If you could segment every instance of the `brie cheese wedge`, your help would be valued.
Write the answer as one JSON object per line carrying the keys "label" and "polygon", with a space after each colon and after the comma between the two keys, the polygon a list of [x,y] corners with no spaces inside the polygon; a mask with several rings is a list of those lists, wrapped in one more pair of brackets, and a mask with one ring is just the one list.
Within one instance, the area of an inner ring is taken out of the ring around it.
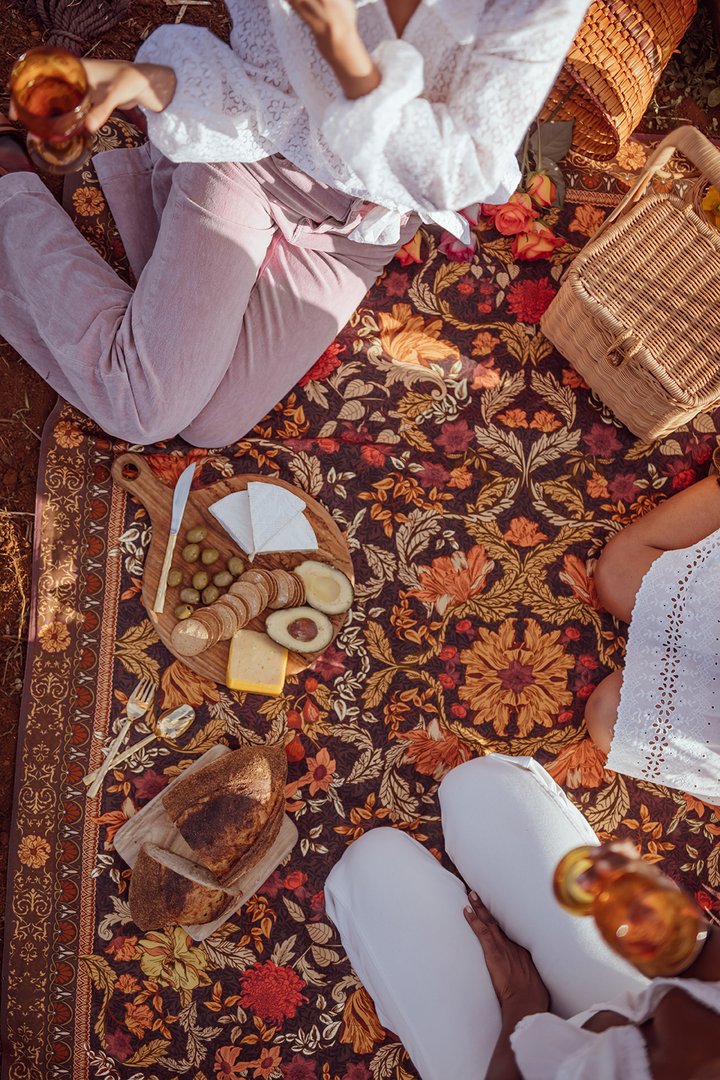
{"label": "brie cheese wedge", "polygon": [[240,548],[252,558],[258,553],[292,551],[315,551],[319,547],[314,531],[304,512],[306,503],[293,493],[276,485],[260,482],[251,482],[245,491],[235,492],[210,505],[209,510]]}

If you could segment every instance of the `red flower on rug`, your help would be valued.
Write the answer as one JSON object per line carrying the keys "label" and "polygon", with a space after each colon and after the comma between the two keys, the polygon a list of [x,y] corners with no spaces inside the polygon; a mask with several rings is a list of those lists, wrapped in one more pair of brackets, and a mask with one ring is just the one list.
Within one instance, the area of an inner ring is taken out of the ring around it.
{"label": "red flower on rug", "polygon": [[307,1000],[301,991],[305,988],[306,984],[291,967],[274,965],[270,960],[265,963],[253,966],[242,975],[240,1002],[243,1007],[251,1010],[262,1019],[279,1024],[284,1020],[296,1015],[297,1008]]}
{"label": "red flower on rug", "polygon": [[516,281],[509,289],[507,295],[507,301],[510,312],[517,317],[519,321],[529,324],[537,324],[556,294],[555,290],[548,277],[535,280],[528,280]]}
{"label": "red flower on rug", "polygon": [[328,377],[341,364],[340,354],[345,351],[346,347],[334,340],[328,347],[304,376],[299,381],[299,386],[304,386],[313,381],[321,381]]}
{"label": "red flower on rug", "polygon": [[283,1074],[284,1080],[317,1080],[317,1073],[316,1064],[312,1061],[300,1054],[296,1053],[290,1061],[283,1064]]}

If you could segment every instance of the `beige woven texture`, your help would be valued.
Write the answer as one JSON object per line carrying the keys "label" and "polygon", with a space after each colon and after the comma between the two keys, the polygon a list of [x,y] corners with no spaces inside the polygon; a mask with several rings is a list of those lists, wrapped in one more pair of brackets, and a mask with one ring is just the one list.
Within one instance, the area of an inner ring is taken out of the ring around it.
{"label": "beige woven texture", "polygon": [[[708,222],[697,204],[710,182],[720,188],[720,152],[694,128],[684,127],[666,136],[650,159],[635,186],[568,269],[560,290],[541,320],[541,330],[628,428],[647,442],[665,436],[698,414],[720,404],[720,232]],[[685,196],[644,194],[652,178],[669,160],[677,149],[699,169],[699,178],[689,185]]]}
{"label": "beige woven texture", "polygon": [[542,113],[542,118],[575,120],[574,149],[586,156],[600,160],[611,160],[641,121],[662,72],[688,28],[697,10],[697,0],[594,0],[579,30],[572,48]]}

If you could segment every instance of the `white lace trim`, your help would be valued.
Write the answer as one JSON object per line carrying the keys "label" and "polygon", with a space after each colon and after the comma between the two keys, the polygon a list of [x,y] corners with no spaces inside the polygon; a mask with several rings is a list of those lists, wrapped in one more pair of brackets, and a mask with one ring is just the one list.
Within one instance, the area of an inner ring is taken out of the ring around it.
{"label": "white lace trim", "polygon": [[422,0],[401,40],[396,37],[384,0],[358,0],[358,24],[363,41],[375,57],[384,79],[375,91],[355,101],[345,100],[334,74],[319,53],[310,31],[285,0],[226,0],[234,23],[230,48],[205,29],[171,25],[158,28],[141,47],[137,59],[173,66],[178,80],[176,96],[164,114],[148,114],[150,139],[173,161],[256,161],[277,151],[316,180],[389,210],[380,224],[376,218],[366,224],[374,242],[392,243],[398,238],[400,215],[413,212],[467,238],[467,223],[455,212],[478,201],[504,202],[520,182],[515,153],[526,130],[541,107],[587,7],[587,0]]}
{"label": "white lace trim", "polygon": [[630,626],[618,715],[607,765],[612,770],[682,790],[711,803],[720,803],[720,529],[693,547],[664,553],[649,567],[638,592]]}

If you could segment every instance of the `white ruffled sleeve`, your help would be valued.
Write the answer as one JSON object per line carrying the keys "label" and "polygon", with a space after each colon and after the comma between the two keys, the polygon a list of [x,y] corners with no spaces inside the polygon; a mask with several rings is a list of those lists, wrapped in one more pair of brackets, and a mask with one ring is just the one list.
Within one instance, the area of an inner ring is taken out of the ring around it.
{"label": "white ruffled sleeve", "polygon": [[[243,64],[231,48],[206,29],[169,25],[158,28],[141,47],[137,56],[137,61],[171,66],[175,71],[177,84],[172,103],[161,113],[146,111],[149,138],[171,161],[200,161],[259,160],[274,152],[274,143],[281,131],[268,132],[252,81]],[[289,123],[291,116],[285,115],[282,120]]]}
{"label": "white ruffled sleeve", "polygon": [[453,91],[445,103],[432,102],[424,97],[423,58],[418,49],[405,40],[386,40],[374,50],[373,57],[382,75],[382,83],[369,94],[356,100],[334,99],[322,117],[314,117],[329,147],[364,182],[371,200],[394,209],[428,211],[457,210],[478,201],[485,201],[498,191],[510,195],[520,180],[515,155],[524,135],[542,105],[564,59],[587,6],[584,0],[545,0],[524,13],[511,5],[493,5],[487,12],[487,26],[474,47],[465,50],[467,58],[462,77],[453,79]]}

